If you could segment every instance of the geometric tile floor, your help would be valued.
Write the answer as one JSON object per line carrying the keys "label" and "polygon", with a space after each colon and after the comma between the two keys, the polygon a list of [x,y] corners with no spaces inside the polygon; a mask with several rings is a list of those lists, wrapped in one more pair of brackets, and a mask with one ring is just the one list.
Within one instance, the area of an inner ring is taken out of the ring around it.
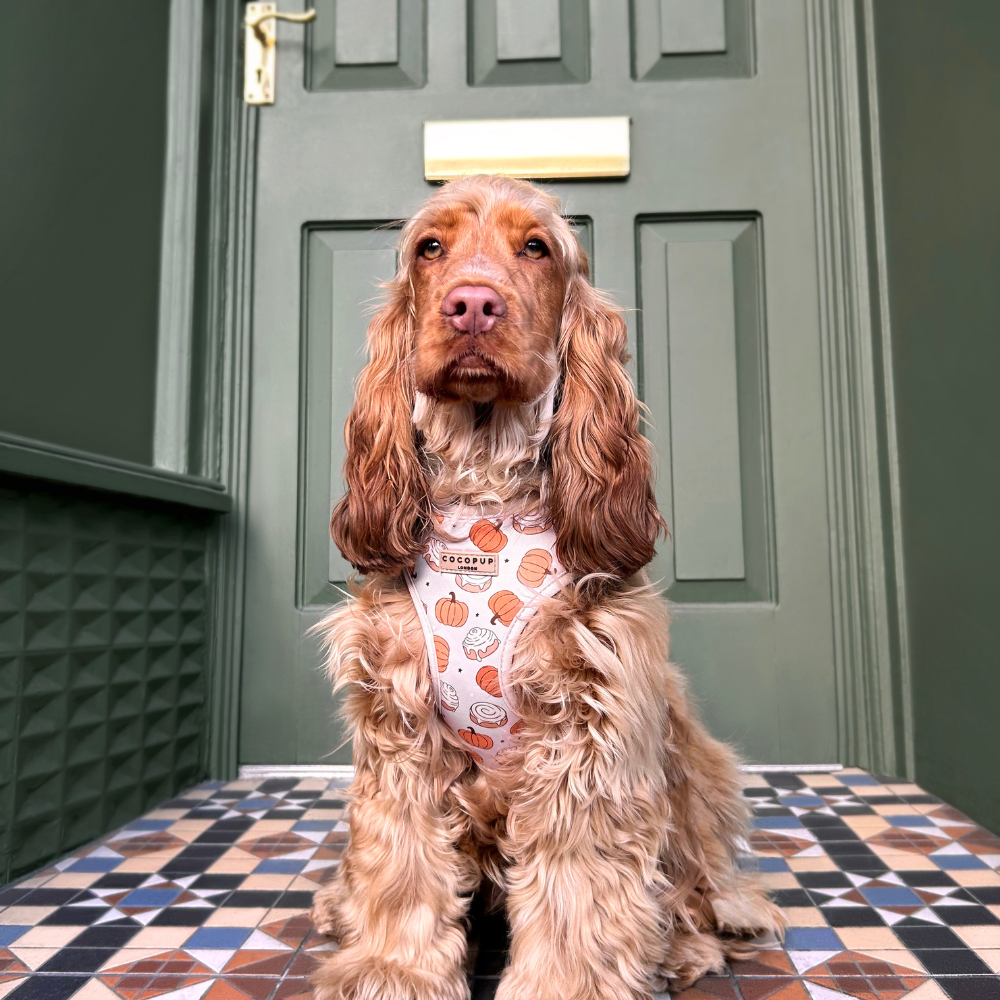
{"label": "geometric tile floor", "polygon": [[[312,931],[308,917],[312,893],[338,863],[347,838],[342,786],[323,779],[286,779],[204,783],[118,831],[0,892],[0,1000],[307,1000],[309,971],[332,944]],[[686,1000],[833,1000],[845,996],[876,1000],[1000,1000],[1000,840],[912,783],[848,769],[832,773],[744,775],[744,793],[754,805],[753,849],[763,877],[790,918],[785,945],[764,941],[757,959],[734,963],[724,975],[706,977],[679,996]],[[474,1000],[491,999],[505,961],[506,933],[502,915],[485,913],[477,901],[470,931],[469,971]]]}

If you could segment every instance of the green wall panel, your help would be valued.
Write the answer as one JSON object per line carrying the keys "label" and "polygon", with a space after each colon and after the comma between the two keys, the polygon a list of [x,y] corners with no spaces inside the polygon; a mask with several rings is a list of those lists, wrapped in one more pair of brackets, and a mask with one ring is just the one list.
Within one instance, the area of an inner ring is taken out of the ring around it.
{"label": "green wall panel", "polygon": [[37,487],[27,480],[0,477],[0,883],[126,821],[202,777],[201,753],[205,694],[206,556],[211,524],[210,515],[69,489]]}
{"label": "green wall panel", "polygon": [[905,569],[909,621],[917,782],[1000,833],[1000,578],[1000,391],[1000,184],[1000,6],[991,0],[874,0],[875,32]]}
{"label": "green wall panel", "polygon": [[0,34],[0,228],[0,299],[3,303],[0,375],[0,430],[136,462],[151,462],[155,375],[162,190],[165,152],[167,51],[169,0],[92,0],[77,4],[56,0],[3,4],[3,30]]}

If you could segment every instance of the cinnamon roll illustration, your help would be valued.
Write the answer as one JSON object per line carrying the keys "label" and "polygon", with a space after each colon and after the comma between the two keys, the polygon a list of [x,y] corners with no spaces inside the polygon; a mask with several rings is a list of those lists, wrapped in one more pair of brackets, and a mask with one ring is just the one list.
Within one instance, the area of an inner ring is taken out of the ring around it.
{"label": "cinnamon roll illustration", "polygon": [[454,686],[447,682],[441,681],[440,684],[442,707],[452,712],[456,711],[459,705],[459,696]]}
{"label": "cinnamon roll illustration", "polygon": [[492,576],[488,575],[472,574],[460,574],[455,576],[455,582],[458,587],[468,592],[475,593],[480,593],[489,589],[492,583]]}
{"label": "cinnamon roll illustration", "polygon": [[462,643],[464,652],[467,658],[474,660],[483,660],[499,648],[499,638],[492,630],[480,627],[473,627],[466,635]]}
{"label": "cinnamon roll illustration", "polygon": [[508,717],[507,712],[501,707],[492,703],[479,702],[472,705],[469,714],[471,722],[483,728],[499,728],[506,724]]}

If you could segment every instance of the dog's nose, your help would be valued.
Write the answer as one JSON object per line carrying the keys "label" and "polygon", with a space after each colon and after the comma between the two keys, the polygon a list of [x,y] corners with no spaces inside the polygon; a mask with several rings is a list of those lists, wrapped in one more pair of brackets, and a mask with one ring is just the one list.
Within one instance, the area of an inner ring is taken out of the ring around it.
{"label": "dog's nose", "polygon": [[460,332],[472,334],[486,333],[492,329],[498,317],[502,317],[506,311],[505,301],[497,292],[488,286],[477,285],[475,286],[461,286],[454,289],[444,298],[441,308],[443,313],[453,327]]}

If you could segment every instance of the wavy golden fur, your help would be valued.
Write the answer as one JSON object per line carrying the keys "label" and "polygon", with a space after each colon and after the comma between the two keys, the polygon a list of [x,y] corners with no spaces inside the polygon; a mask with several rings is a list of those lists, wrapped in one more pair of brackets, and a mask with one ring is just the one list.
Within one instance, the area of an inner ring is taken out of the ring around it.
{"label": "wavy golden fur", "polygon": [[[313,977],[318,1000],[462,1000],[469,996],[464,964],[469,896],[486,877],[503,891],[512,934],[510,961],[497,990],[498,1000],[629,1000],[685,985],[733,957],[751,954],[753,936],[782,930],[781,915],[755,880],[736,865],[747,821],[733,753],[706,733],[690,705],[683,677],[669,661],[667,606],[638,574],[651,557],[662,522],[653,498],[649,446],[640,432],[639,406],[626,370],[626,327],[619,310],[589,284],[586,258],[554,198],[521,181],[475,176],[447,185],[430,199],[401,232],[399,266],[387,303],[369,328],[369,356],[347,427],[346,494],[333,513],[331,529],[339,548],[367,578],[322,624],[334,686],[345,692],[344,713],[352,734],[356,775],[350,794],[350,843],[334,880],[317,894],[313,922],[341,942]],[[558,557],[578,582],[541,605],[519,638],[507,683],[524,726],[517,746],[496,769],[480,769],[438,714],[421,626],[401,573],[423,549],[432,508],[458,502],[488,514],[548,507],[555,525]],[[486,296],[477,323],[456,320],[453,301],[471,287]]]}

